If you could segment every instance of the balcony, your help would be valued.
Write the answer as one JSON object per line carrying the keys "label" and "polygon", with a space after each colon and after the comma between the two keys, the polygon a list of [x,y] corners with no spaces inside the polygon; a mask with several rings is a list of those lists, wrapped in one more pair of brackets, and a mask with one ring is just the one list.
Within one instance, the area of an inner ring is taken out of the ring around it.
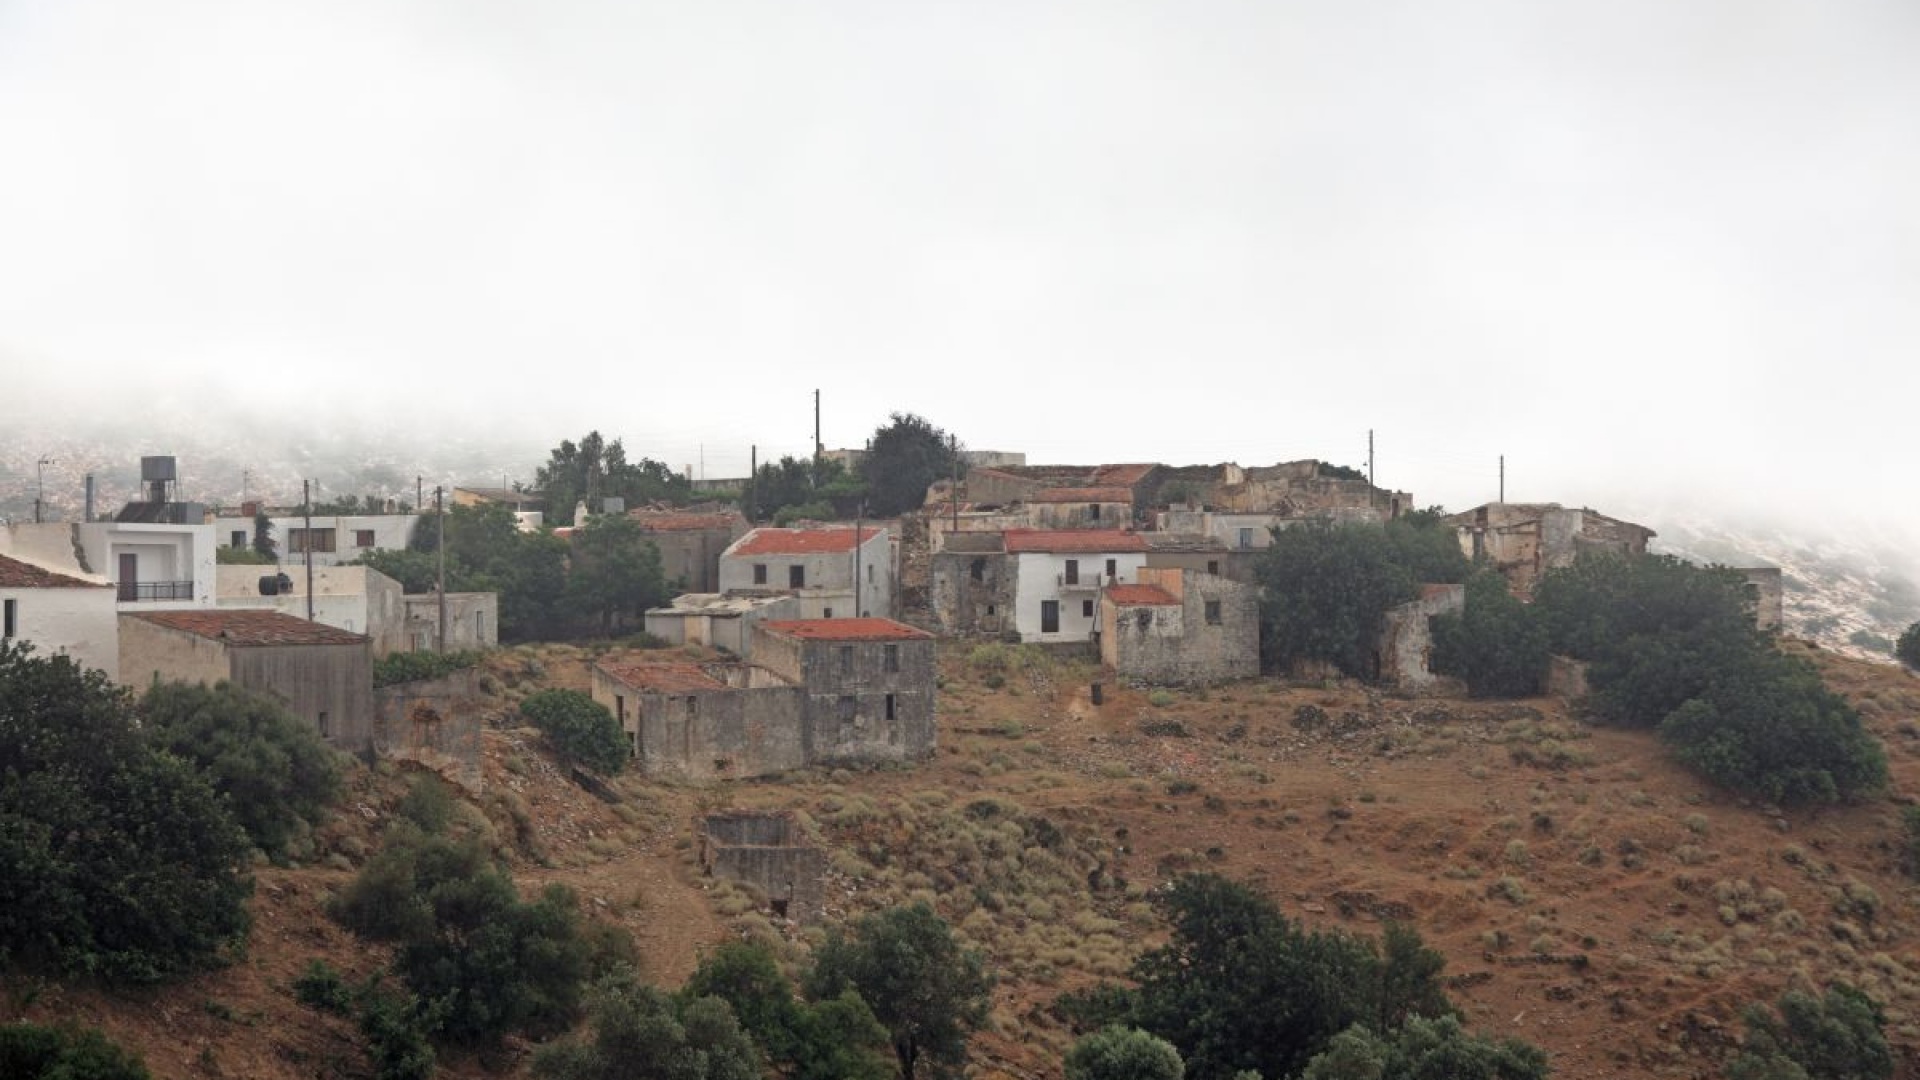
{"label": "balcony", "polygon": [[118,601],[124,603],[194,600],[194,581],[182,581],[152,582],[122,582],[117,584]]}
{"label": "balcony", "polygon": [[1109,579],[1098,573],[1089,573],[1072,575],[1056,574],[1056,585],[1061,593],[1082,592],[1098,592],[1105,584],[1118,583],[1118,577]]}

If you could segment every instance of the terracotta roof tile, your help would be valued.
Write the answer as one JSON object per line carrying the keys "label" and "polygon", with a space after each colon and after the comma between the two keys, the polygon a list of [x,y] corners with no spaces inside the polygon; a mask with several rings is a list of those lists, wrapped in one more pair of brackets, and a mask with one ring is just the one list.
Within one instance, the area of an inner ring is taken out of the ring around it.
{"label": "terracotta roof tile", "polygon": [[727,685],[711,675],[699,664],[683,662],[634,661],[620,662],[603,662],[596,665],[598,670],[632,688],[665,693],[685,693],[708,692],[728,689]]}
{"label": "terracotta roof tile", "polygon": [[854,641],[881,640],[907,640],[930,639],[932,635],[916,628],[884,618],[847,618],[841,619],[784,620],[763,622],[759,625],[768,632],[786,636],[815,640]]}
{"label": "terracotta roof tile", "polygon": [[1093,471],[1092,478],[1096,484],[1107,485],[1125,485],[1130,486],[1139,482],[1159,465],[1147,463],[1145,464],[1115,464],[1098,466]]}
{"label": "terracotta roof tile", "polygon": [[1145,541],[1136,533],[1120,530],[1045,530],[1011,529],[1005,531],[1005,550],[1009,553],[1035,552],[1070,553],[1134,552],[1148,550]]}
{"label": "terracotta roof tile", "polygon": [[88,581],[46,569],[42,567],[0,554],[0,588],[111,588],[108,584]]}
{"label": "terracotta roof tile", "polygon": [[1132,503],[1132,493],[1129,487],[1109,485],[1101,486],[1048,488],[1036,492],[1029,497],[1029,501],[1039,503],[1101,502],[1108,503]]}
{"label": "terracotta roof tile", "polygon": [[1104,594],[1117,605],[1179,605],[1179,600],[1162,587],[1154,585],[1122,584],[1108,585]]}
{"label": "terracotta roof tile", "polygon": [[316,644],[365,644],[371,640],[366,636],[274,611],[254,610],[225,611],[197,609],[191,610],[138,613],[129,613],[125,617],[135,618],[236,646],[311,645]]}
{"label": "terracotta roof tile", "polygon": [[[783,554],[787,555],[852,552],[854,545],[854,528],[848,527],[816,529],[756,528],[736,543],[730,554],[737,556]],[[860,539],[863,543],[880,534],[882,530],[862,527]]]}

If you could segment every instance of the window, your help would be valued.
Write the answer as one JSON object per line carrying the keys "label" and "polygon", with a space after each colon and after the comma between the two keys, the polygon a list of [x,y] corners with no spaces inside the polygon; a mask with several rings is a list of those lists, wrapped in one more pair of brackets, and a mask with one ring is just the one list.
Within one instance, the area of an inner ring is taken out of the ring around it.
{"label": "window", "polygon": [[789,567],[789,588],[805,588],[805,566],[796,564]]}
{"label": "window", "polygon": [[1064,583],[1070,585],[1077,584],[1079,579],[1078,574],[1078,560],[1074,559],[1067,559],[1065,562]]}
{"label": "window", "polygon": [[1254,530],[1251,528],[1240,528],[1238,531],[1238,546],[1242,549],[1250,549],[1253,545],[1253,534]]}
{"label": "window", "polygon": [[11,639],[17,637],[18,600],[9,598],[4,601],[4,614],[3,625],[4,633],[0,634],[0,638]]}
{"label": "window", "polygon": [[1090,618],[1094,615],[1094,603],[1091,599],[1083,600],[1082,607],[1082,616]]}
{"label": "window", "polygon": [[475,624],[474,630],[476,643],[484,643],[486,639],[486,612],[475,612],[474,616]]}
{"label": "window", "polygon": [[890,723],[896,721],[896,700],[894,694],[890,693],[885,695],[885,720]]}
{"label": "window", "polygon": [[371,548],[375,546],[375,531],[371,529],[361,529],[355,531],[355,546],[359,548]]}
{"label": "window", "polygon": [[336,551],[335,528],[289,528],[288,533],[289,553],[304,553],[308,551],[330,553]]}
{"label": "window", "polygon": [[318,712],[317,723],[318,733],[324,738],[329,738],[331,734],[329,713],[325,711]]}
{"label": "window", "polygon": [[977,558],[970,563],[970,575],[972,580],[977,582],[983,580],[984,575],[985,559]]}
{"label": "window", "polygon": [[1101,519],[1101,509],[1100,504],[1088,504],[1088,514],[1090,519],[1096,521]]}
{"label": "window", "polygon": [[697,696],[689,695],[686,699],[686,713],[689,718],[693,718],[698,716],[698,710],[699,700]]}
{"label": "window", "polygon": [[1105,562],[1105,571],[1106,577],[1110,580],[1114,579],[1117,575],[1117,560],[1108,558]]}
{"label": "window", "polygon": [[230,533],[230,547],[235,548],[243,548],[247,546],[247,533],[243,530],[235,530]]}
{"label": "window", "polygon": [[854,649],[850,646],[841,646],[837,649],[839,672],[843,675],[852,675],[854,668]]}
{"label": "window", "polygon": [[1219,575],[1219,564],[1217,560],[1209,560],[1207,563],[1207,573],[1210,575]]}
{"label": "window", "polygon": [[899,645],[888,644],[884,646],[884,670],[890,673],[896,673],[900,670],[899,657]]}
{"label": "window", "polygon": [[987,606],[986,614],[991,617],[996,615],[996,606],[991,604]]}
{"label": "window", "polygon": [[1222,621],[1221,608],[1221,602],[1217,600],[1206,600],[1204,604],[1204,618],[1206,623],[1210,625],[1220,625]]}
{"label": "window", "polygon": [[830,607],[824,608],[822,617],[826,619],[830,619],[834,618],[834,610]]}
{"label": "window", "polygon": [[755,585],[766,585],[768,580],[767,566],[764,564],[753,564],[752,570],[753,574],[752,580]]}
{"label": "window", "polygon": [[838,718],[842,723],[852,722],[856,717],[856,698],[852,695],[841,695],[837,702],[837,712]]}
{"label": "window", "polygon": [[1041,603],[1041,632],[1046,633],[1057,633],[1059,629],[1059,602],[1052,600],[1046,600]]}
{"label": "window", "polygon": [[870,562],[865,565],[867,580],[869,584],[875,581],[875,566]]}
{"label": "window", "polygon": [[624,728],[627,723],[628,714],[627,709],[627,701],[624,695],[615,695],[616,701],[616,717],[619,724]]}

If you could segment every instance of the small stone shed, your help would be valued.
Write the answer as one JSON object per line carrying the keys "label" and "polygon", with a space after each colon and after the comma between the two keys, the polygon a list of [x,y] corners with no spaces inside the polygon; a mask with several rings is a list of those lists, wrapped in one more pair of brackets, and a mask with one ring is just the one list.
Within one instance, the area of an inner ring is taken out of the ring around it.
{"label": "small stone shed", "polygon": [[1218,575],[1174,567],[1160,568],[1141,568],[1136,584],[1108,584],[1101,593],[1098,638],[1102,661],[1120,676],[1165,684],[1203,683],[1251,677],[1259,674],[1258,590]]}

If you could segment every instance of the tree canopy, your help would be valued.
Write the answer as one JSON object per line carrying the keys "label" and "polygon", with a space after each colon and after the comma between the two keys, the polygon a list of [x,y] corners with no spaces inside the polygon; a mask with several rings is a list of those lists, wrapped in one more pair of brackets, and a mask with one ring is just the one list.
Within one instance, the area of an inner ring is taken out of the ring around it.
{"label": "tree canopy", "polygon": [[861,918],[850,934],[833,927],[815,954],[814,966],[807,979],[808,996],[817,1002],[833,999],[850,989],[866,1002],[888,1034],[903,1078],[914,1080],[923,1061],[955,1065],[963,1062],[970,1033],[986,1022],[990,981],[979,953],[962,948],[952,935],[951,927],[924,902],[887,909]]}
{"label": "tree canopy", "polygon": [[1920,669],[1920,622],[1915,622],[1907,627],[1898,638],[1893,655],[1909,668]]}
{"label": "tree canopy", "polygon": [[619,974],[602,982],[593,993],[590,1013],[591,1037],[557,1042],[544,1047],[534,1056],[533,1074],[543,1080],[762,1080],[761,1055],[726,1003],[718,998],[672,995]]}
{"label": "tree canopy", "polygon": [[119,981],[150,982],[217,963],[245,939],[251,879],[243,873],[253,846],[211,786],[189,763],[159,748],[139,731],[131,699],[98,671],[81,668],[65,655],[37,658],[25,644],[0,641],[0,969],[95,975]]}
{"label": "tree canopy", "polygon": [[550,452],[548,462],[537,469],[536,484],[545,497],[549,524],[582,524],[571,520],[579,502],[586,501],[591,512],[600,512],[600,500],[608,496],[623,498],[629,507],[650,502],[686,503],[693,493],[690,481],[661,462],[646,458],[630,463],[620,439],[607,440],[595,429],[576,443],[565,439]]}
{"label": "tree canopy", "polygon": [[629,745],[619,723],[605,707],[580,690],[548,689],[535,692],[522,700],[520,712],[545,734],[557,753],[564,759],[579,762],[603,773],[617,773],[624,768],[630,754]]}
{"label": "tree canopy", "polygon": [[570,564],[567,573],[567,596],[580,610],[597,614],[603,633],[612,633],[626,618],[641,618],[646,610],[667,600],[668,592],[658,547],[646,537],[637,522],[623,515],[597,515],[571,535]]}
{"label": "tree canopy", "polygon": [[1819,996],[1791,989],[1780,998],[1777,1011],[1755,1004],[1743,1013],[1747,1031],[1741,1052],[1727,1067],[1728,1080],[1884,1080],[1895,1073],[1895,1060],[1883,1032],[1885,1020],[1880,1008],[1862,992],[1848,984],[1836,983]]}
{"label": "tree canopy", "polygon": [[1184,1080],[1184,1067],[1176,1048],[1165,1040],[1135,1028],[1112,1026],[1080,1039],[1070,1050],[1064,1062],[1064,1080]]}
{"label": "tree canopy", "polygon": [[1467,579],[1464,611],[1441,615],[1434,621],[1432,667],[1438,673],[1461,677],[1474,697],[1523,697],[1538,693],[1549,659],[1548,634],[1530,608],[1512,595],[1503,577],[1489,570],[1480,570]]}
{"label": "tree canopy", "polygon": [[1516,1040],[1495,1040],[1473,1035],[1452,1016],[1434,1018],[1412,1017],[1402,1026],[1385,1031],[1358,1025],[1334,1037],[1323,1052],[1315,1056],[1301,1075],[1302,1080],[1544,1080],[1550,1073],[1546,1054],[1536,1047]]}
{"label": "tree canopy", "polygon": [[874,516],[889,517],[923,506],[929,486],[937,480],[950,478],[957,467],[958,443],[948,433],[917,414],[893,412],[888,423],[875,430],[858,471],[867,485],[868,509]]}

